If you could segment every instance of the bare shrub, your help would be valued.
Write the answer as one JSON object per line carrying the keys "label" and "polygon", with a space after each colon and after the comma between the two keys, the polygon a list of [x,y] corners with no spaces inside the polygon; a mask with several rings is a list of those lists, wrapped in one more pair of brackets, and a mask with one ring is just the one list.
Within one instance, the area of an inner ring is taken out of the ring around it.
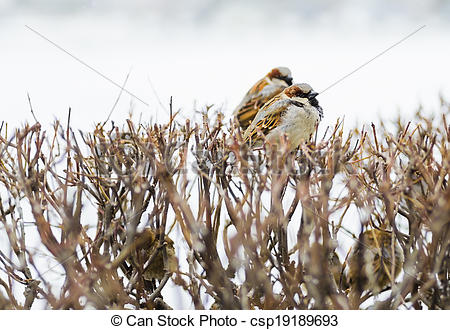
{"label": "bare shrub", "polygon": [[[399,120],[391,125],[376,124],[347,132],[340,121],[312,143],[302,144],[295,153],[288,152],[287,143],[252,150],[244,143],[240,132],[233,123],[225,122],[222,115],[205,112],[201,124],[177,123],[174,115],[167,125],[147,126],[128,120],[122,128],[115,126],[109,130],[100,125],[91,133],[74,132],[58,123],[48,132],[39,123],[9,132],[5,123],[0,130],[0,235],[2,242],[0,253],[0,309],[29,309],[40,299],[40,308],[73,309],[171,308],[164,297],[169,280],[185,295],[185,307],[224,309],[313,309],[382,308],[449,309],[450,225],[449,151],[450,129],[446,121],[450,105],[441,99],[441,115],[435,118],[423,117],[419,111],[411,123]],[[174,241],[174,230],[182,232],[183,242]],[[49,280],[56,266],[60,282]]]}

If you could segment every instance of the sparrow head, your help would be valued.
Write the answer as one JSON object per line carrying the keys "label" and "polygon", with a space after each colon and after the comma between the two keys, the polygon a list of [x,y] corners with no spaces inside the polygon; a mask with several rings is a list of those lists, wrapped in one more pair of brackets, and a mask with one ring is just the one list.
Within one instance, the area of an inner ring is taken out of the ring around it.
{"label": "sparrow head", "polygon": [[300,83],[302,84],[296,84],[286,88],[283,92],[290,98],[301,98],[305,99],[305,98],[311,101],[315,99],[318,94],[318,93],[314,91],[310,85],[305,83]]}
{"label": "sparrow head", "polygon": [[291,71],[286,67],[278,67],[273,69],[266,75],[271,79],[271,80],[276,79],[284,81],[290,86],[291,85],[293,80]]}
{"label": "sparrow head", "polygon": [[284,90],[284,94],[291,99],[303,103],[306,98],[311,105],[315,107],[319,112],[320,118],[324,117],[323,116],[323,111],[319,104],[319,103],[316,97],[320,93],[315,92],[309,84],[305,83],[301,83],[299,84],[295,84],[289,87]]}

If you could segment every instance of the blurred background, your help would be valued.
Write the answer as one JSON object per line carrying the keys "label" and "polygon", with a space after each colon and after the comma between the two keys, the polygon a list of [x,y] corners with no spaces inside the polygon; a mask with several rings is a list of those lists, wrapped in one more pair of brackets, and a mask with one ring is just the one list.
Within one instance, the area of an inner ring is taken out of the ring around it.
{"label": "blurred background", "polygon": [[[27,92],[30,96],[36,118],[44,125],[50,125],[56,119],[66,122],[69,106],[72,110],[71,122],[75,129],[88,130],[106,119],[121,90],[25,27],[29,26],[121,85],[130,73],[126,88],[149,105],[123,93],[111,118],[121,126],[131,111],[137,121],[167,123],[169,99],[172,95],[175,110],[181,109],[180,118],[200,119],[197,111],[210,104],[222,110],[228,119],[247,90],[273,67],[286,65],[293,72],[294,82],[308,82],[319,92],[421,26],[426,28],[318,97],[325,115],[320,131],[345,116],[346,127],[369,124],[380,116],[387,122],[396,118],[399,112],[406,119],[412,118],[413,112],[423,105],[426,112],[439,112],[439,94],[450,99],[450,1],[376,0],[361,1],[305,0],[192,0],[176,1],[154,0],[63,0],[0,0],[0,121],[7,121],[10,129],[34,120],[29,108]],[[179,292],[171,286],[172,294],[167,301],[175,308],[190,308],[179,297]]]}
{"label": "blurred background", "polygon": [[275,66],[289,66],[296,82],[308,82],[319,92],[372,57],[422,25],[427,27],[374,62],[318,97],[326,114],[321,129],[345,115],[347,125],[368,123],[380,114],[387,119],[394,118],[398,112],[411,113],[422,103],[429,110],[437,109],[439,93],[450,96],[450,65],[450,1],[442,0],[419,1],[405,0],[332,1],[264,0],[186,0],[182,1],[146,0],[98,0],[94,1],[82,0],[0,0],[0,108],[1,118],[14,127],[26,121],[33,121],[27,98],[29,92],[37,120],[49,125],[56,118],[65,120],[68,108],[72,107],[72,124],[81,129],[91,129],[95,123],[106,119],[120,90],[26,28],[28,25],[121,85],[130,71],[126,88],[147,103],[148,107],[124,92],[111,119],[122,123],[132,109],[135,118],[161,123],[166,121],[169,98],[173,96],[174,109],[182,109],[182,116],[193,119],[194,110],[213,104],[229,116],[249,87]]}

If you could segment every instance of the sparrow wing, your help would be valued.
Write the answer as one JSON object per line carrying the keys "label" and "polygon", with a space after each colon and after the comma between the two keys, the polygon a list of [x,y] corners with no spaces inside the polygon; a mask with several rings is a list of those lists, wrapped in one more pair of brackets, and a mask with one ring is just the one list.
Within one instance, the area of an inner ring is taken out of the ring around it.
{"label": "sparrow wing", "polygon": [[257,114],[255,118],[251,124],[247,129],[244,134],[244,139],[247,141],[254,141],[258,139],[258,129],[261,130],[264,135],[266,135],[273,129],[277,126],[283,114],[292,103],[289,99],[284,99],[279,96],[276,96],[266,103]]}
{"label": "sparrow wing", "polygon": [[269,84],[262,87],[258,92],[256,89],[254,94],[247,94],[247,95],[238,107],[235,112],[237,118],[241,127],[245,130],[249,126],[256,115],[260,109],[266,102],[270,100],[275,96],[282,92],[286,86],[279,84]]}

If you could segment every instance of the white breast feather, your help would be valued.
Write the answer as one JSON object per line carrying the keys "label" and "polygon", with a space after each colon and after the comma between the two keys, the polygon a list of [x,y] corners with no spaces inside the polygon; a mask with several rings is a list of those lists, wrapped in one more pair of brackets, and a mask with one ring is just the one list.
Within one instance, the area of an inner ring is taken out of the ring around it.
{"label": "white breast feather", "polygon": [[297,146],[304,140],[309,140],[312,135],[315,131],[316,125],[319,120],[319,113],[317,109],[309,104],[308,100],[305,99],[303,106],[299,107],[295,105],[291,105],[279,124],[278,127],[270,132],[267,137],[270,140],[279,140],[280,136],[285,132],[290,140],[292,147]]}

